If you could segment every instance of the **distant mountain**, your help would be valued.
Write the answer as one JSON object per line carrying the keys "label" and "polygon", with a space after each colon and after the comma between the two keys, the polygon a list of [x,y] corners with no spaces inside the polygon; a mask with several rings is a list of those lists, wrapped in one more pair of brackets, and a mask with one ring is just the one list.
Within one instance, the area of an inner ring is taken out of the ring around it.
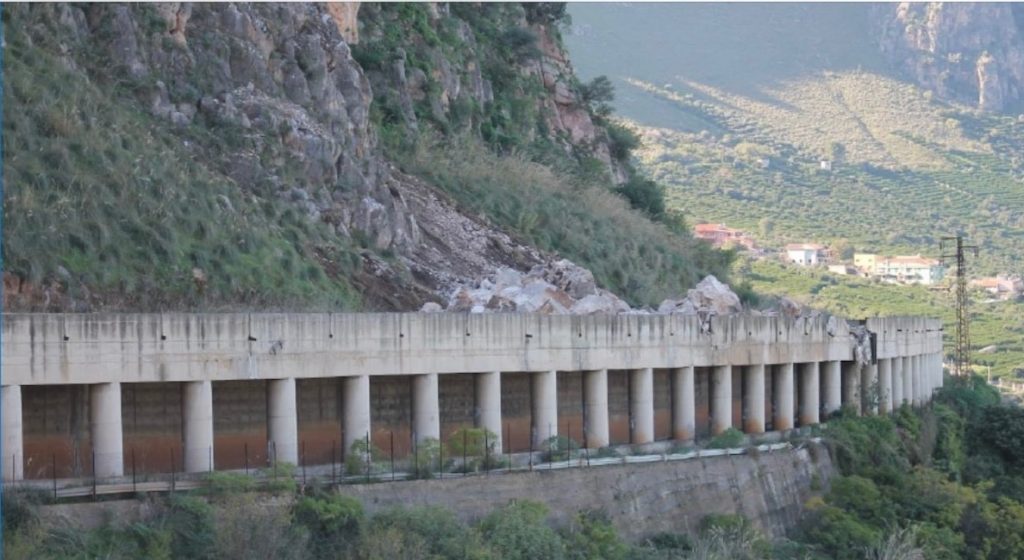
{"label": "distant mountain", "polygon": [[668,187],[670,206],[683,210],[690,221],[721,221],[751,230],[770,246],[792,241],[837,242],[860,250],[937,254],[939,237],[963,231],[983,246],[980,269],[989,272],[1022,272],[1019,255],[1024,254],[1024,117],[1006,113],[1020,102],[1021,5],[715,4],[571,4],[573,24],[565,39],[582,79],[606,74],[617,87],[615,107],[641,134],[640,169]]}

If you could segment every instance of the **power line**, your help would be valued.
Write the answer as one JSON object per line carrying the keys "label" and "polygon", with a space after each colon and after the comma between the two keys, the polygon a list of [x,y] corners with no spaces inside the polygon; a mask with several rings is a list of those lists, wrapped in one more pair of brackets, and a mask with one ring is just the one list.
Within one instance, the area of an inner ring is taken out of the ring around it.
{"label": "power line", "polygon": [[[944,237],[940,239],[940,250],[942,259],[953,258],[956,263],[956,331],[955,352],[953,370],[954,375],[963,376],[970,374],[970,338],[969,329],[970,325],[969,304],[969,297],[967,289],[967,267],[965,251],[971,251],[974,257],[977,257],[979,250],[977,245],[964,245],[964,235],[958,235],[954,237]],[[951,254],[946,253],[950,241],[955,241],[955,252]]]}

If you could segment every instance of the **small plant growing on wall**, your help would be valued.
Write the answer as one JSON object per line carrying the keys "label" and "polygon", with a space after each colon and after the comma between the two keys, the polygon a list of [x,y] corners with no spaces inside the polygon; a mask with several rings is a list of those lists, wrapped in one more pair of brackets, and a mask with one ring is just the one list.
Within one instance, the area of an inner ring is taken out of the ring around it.
{"label": "small plant growing on wall", "polygon": [[707,446],[710,449],[728,449],[737,448],[742,445],[744,438],[744,434],[734,427],[730,427],[712,439]]}
{"label": "small plant growing on wall", "polygon": [[353,442],[345,459],[345,470],[348,475],[367,475],[373,473],[376,469],[376,463],[382,459],[383,455],[380,449],[366,439],[360,439]]}
{"label": "small plant growing on wall", "polygon": [[544,441],[541,447],[543,461],[548,462],[566,461],[574,457],[579,452],[579,444],[574,440],[566,436],[552,436]]}

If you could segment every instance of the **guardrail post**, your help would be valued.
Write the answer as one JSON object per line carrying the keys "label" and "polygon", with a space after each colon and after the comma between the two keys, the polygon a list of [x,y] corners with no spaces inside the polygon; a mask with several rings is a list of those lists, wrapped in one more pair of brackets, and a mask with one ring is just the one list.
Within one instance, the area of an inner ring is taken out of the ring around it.
{"label": "guardrail post", "polygon": [[510,434],[510,425],[506,422],[506,436],[505,440],[508,446],[508,461],[507,472],[511,472],[512,468],[512,442]]}
{"label": "guardrail post", "polygon": [[96,467],[95,450],[92,450],[92,471],[93,476],[92,487],[92,496],[95,501],[97,494],[97,486]]}
{"label": "guardrail post", "polygon": [[370,447],[370,435],[369,430],[366,435],[366,462],[365,481],[369,483],[372,455],[372,451]]}
{"label": "guardrail post", "polygon": [[57,486],[56,467],[55,452],[50,459],[52,459],[51,466],[51,470],[53,486],[53,495],[55,502],[57,499]]}

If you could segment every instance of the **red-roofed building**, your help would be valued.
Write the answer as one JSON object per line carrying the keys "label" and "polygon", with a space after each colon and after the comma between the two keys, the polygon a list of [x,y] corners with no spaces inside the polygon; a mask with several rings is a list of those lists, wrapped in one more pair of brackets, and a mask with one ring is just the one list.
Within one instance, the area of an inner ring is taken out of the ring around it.
{"label": "red-roofed building", "polygon": [[988,277],[971,280],[969,286],[972,288],[980,289],[1004,299],[1008,299],[1016,296],[1024,292],[1024,281],[1018,276],[1007,276],[1001,275],[994,277]]}
{"label": "red-roofed building", "polygon": [[717,248],[726,248],[734,246],[741,246],[751,251],[757,251],[758,247],[754,239],[750,237],[747,233],[741,230],[727,227],[723,224],[705,224],[696,224],[693,229],[694,237],[707,241],[713,246]]}

